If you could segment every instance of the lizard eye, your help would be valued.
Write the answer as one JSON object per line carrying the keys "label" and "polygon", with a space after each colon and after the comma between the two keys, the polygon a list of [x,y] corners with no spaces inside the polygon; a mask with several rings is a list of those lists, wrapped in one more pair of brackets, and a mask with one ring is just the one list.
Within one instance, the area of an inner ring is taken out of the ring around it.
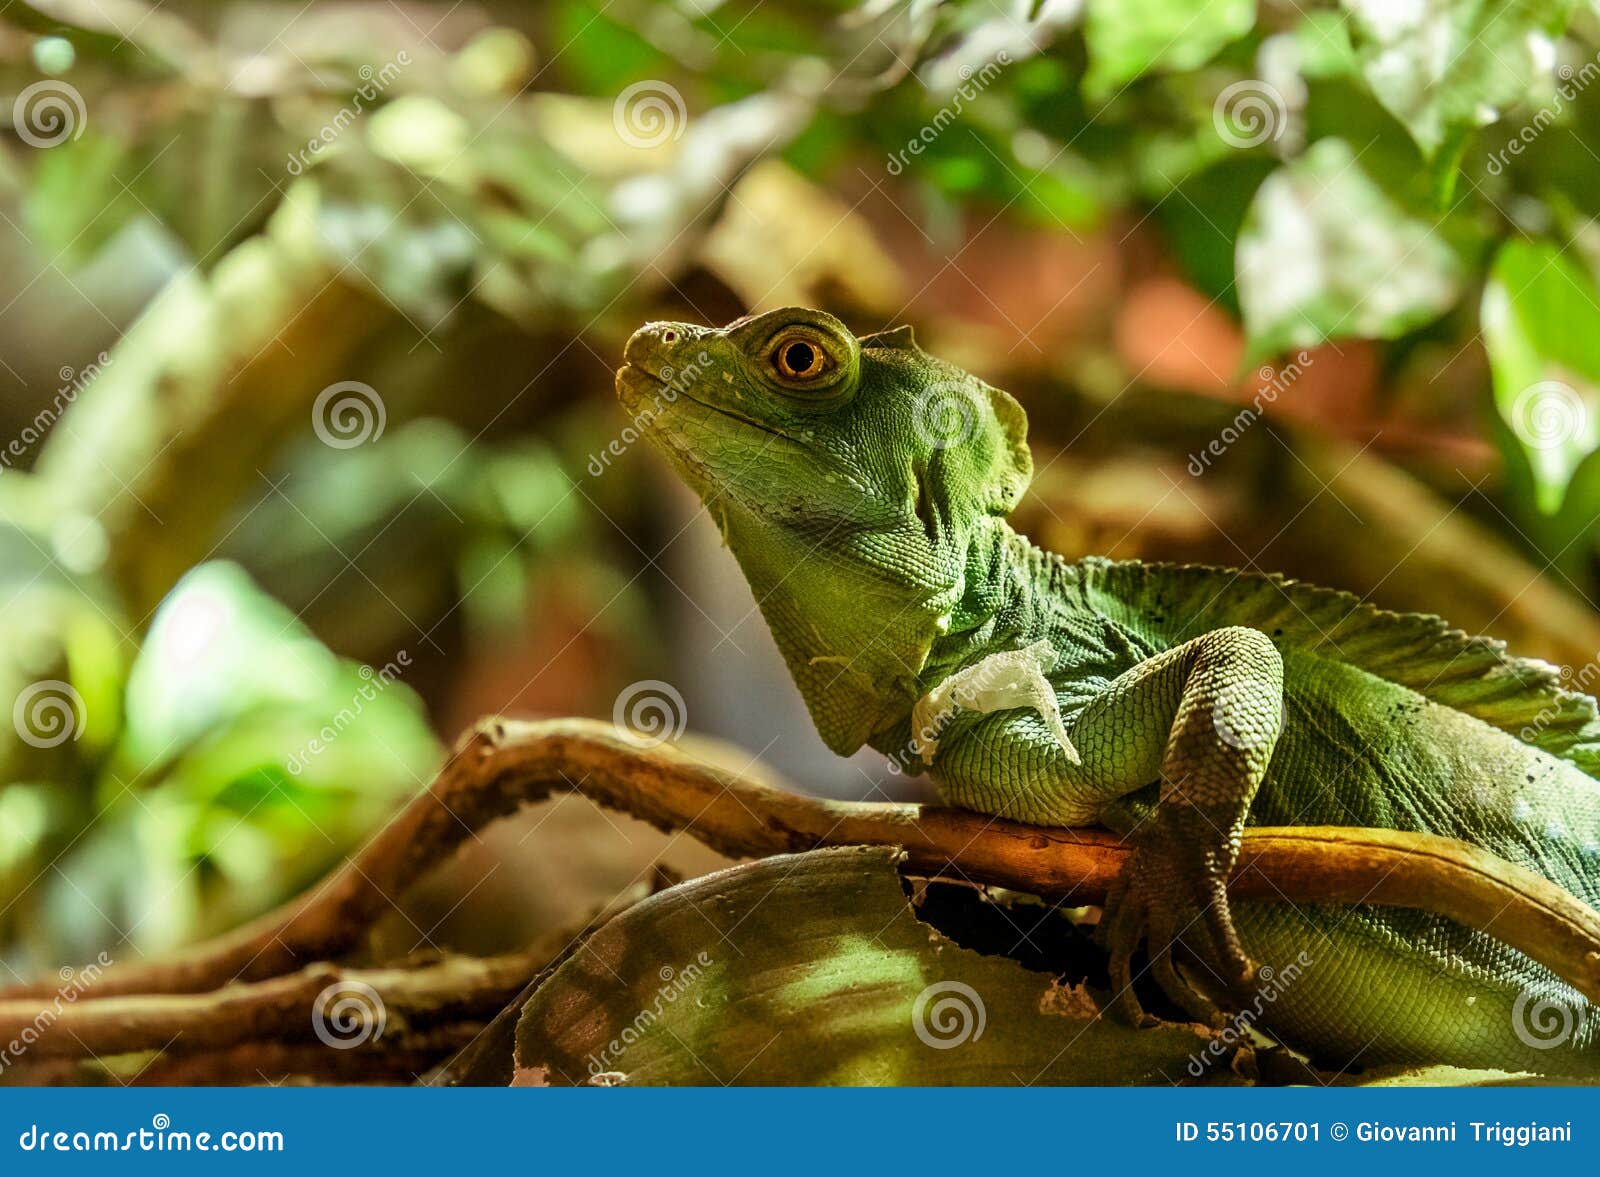
{"label": "lizard eye", "polygon": [[835,362],[818,340],[808,334],[796,334],[786,334],[778,340],[770,356],[771,363],[780,378],[786,382],[812,384],[835,368]]}

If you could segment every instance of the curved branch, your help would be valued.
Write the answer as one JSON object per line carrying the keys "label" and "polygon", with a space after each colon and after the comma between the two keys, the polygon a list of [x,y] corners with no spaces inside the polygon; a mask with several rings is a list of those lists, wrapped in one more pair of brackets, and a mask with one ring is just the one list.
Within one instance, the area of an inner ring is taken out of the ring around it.
{"label": "curved branch", "polygon": [[[645,749],[607,723],[589,720],[514,721],[490,719],[466,735],[435,780],[356,856],[299,899],[231,933],[170,959],[119,965],[103,974],[86,998],[132,993],[183,993],[214,989],[230,981],[272,978],[349,951],[397,894],[479,828],[528,804],[568,790],[672,832],[681,830],[730,857],[749,857],[841,845],[903,846],[910,870],[1022,890],[1085,905],[1102,902],[1127,853],[1115,836],[1104,831],[1040,828],[941,807],[816,800],[699,762],[671,745]],[[1466,844],[1429,835],[1339,827],[1269,828],[1248,829],[1230,893],[1239,900],[1352,903],[1422,908],[1487,931],[1548,967],[1600,1003],[1600,915],[1547,880]],[[47,985],[0,993],[3,998],[49,994]]]}
{"label": "curved branch", "polygon": [[635,881],[580,923],[551,929],[523,951],[493,957],[441,956],[358,970],[320,962],[295,973],[258,982],[238,982],[201,994],[127,994],[89,1000],[86,989],[42,1006],[37,998],[0,999],[0,1084],[135,1082],[139,1084],[234,1081],[256,1074],[269,1081],[287,1074],[335,1081],[418,1076],[445,1063],[444,1081],[470,1075],[473,1056],[493,1052],[490,1030],[598,929],[632,905],[682,880],[658,866],[647,878]]}

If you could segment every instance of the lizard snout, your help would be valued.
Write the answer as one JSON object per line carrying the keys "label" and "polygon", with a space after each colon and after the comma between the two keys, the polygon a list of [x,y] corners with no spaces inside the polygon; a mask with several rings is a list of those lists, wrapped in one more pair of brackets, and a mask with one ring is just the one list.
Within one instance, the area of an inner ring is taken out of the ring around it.
{"label": "lizard snout", "polygon": [[663,371],[682,367],[677,361],[681,355],[692,354],[701,339],[710,333],[708,329],[682,323],[661,321],[648,323],[633,333],[624,346],[623,357],[626,364],[637,367],[658,378],[666,378]]}

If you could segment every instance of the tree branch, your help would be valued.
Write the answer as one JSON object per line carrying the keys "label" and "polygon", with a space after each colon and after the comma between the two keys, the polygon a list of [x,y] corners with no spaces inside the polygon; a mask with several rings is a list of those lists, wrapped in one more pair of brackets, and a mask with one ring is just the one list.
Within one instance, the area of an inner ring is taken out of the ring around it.
{"label": "tree branch", "polygon": [[[741,777],[670,746],[644,748],[609,724],[593,720],[487,721],[468,733],[428,790],[413,800],[361,853],[299,899],[225,936],[166,960],[121,964],[107,971],[83,999],[89,1007],[117,994],[201,992],[238,980],[273,978],[348,952],[397,894],[479,828],[530,803],[567,790],[670,831],[682,830],[733,858],[844,845],[903,846],[909,870],[1022,890],[1083,905],[1101,903],[1127,852],[1115,836],[1103,831],[1039,828],[935,806],[824,801]],[[1600,1002],[1600,914],[1541,877],[1465,844],[1429,835],[1337,827],[1248,829],[1230,893],[1238,900],[1353,903],[1422,908],[1489,932],[1555,971],[1591,999]],[[0,992],[5,999],[48,995],[48,985]]]}
{"label": "tree branch", "polygon": [[[317,1042],[314,1004],[326,993],[328,1006],[322,1019],[324,1032],[343,1048],[388,1035],[392,1043],[421,1028],[473,1015],[485,1021],[512,1000],[545,961],[541,955],[521,953],[489,958],[450,957],[414,968],[346,969],[324,962],[283,977],[228,986],[202,994],[140,994],[84,999],[52,1008],[47,1024],[40,1028],[40,1002],[28,999],[0,1000],[0,1044],[21,1041],[29,1059],[122,1054],[174,1045],[183,1050],[217,1049],[249,1042]],[[31,1028],[37,1040],[29,1042],[22,1035]],[[338,1003],[348,996],[350,1004],[341,1009]],[[375,1002],[362,993],[378,995]]]}
{"label": "tree branch", "polygon": [[[525,951],[486,958],[447,956],[377,968],[341,968],[323,961],[291,975],[258,982],[236,982],[202,994],[128,994],[89,999],[88,991],[72,990],[73,1000],[0,999],[0,1084],[215,1083],[258,1074],[269,1083],[289,1076],[320,1081],[410,1080],[446,1062],[440,1083],[463,1081],[477,1068],[497,1066],[493,1059],[474,1063],[476,1056],[494,1053],[486,1032],[508,1015],[512,1024],[524,998],[598,929],[632,905],[682,880],[660,866],[575,924],[549,930]],[[509,1066],[497,1085],[510,1083]]]}

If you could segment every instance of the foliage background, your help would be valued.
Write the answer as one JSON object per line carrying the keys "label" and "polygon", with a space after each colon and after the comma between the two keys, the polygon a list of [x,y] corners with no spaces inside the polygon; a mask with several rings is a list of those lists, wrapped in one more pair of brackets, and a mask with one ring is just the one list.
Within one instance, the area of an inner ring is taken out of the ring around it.
{"label": "foliage background", "polygon": [[[609,390],[622,339],[645,318],[727,319],[788,303],[822,304],[863,332],[911,321],[925,346],[1016,392],[1030,411],[1038,476],[1019,522],[1056,551],[1209,561],[1290,572],[1496,634],[1592,683],[1599,642],[1596,530],[1600,514],[1600,233],[1600,15],[1577,3],[1028,2],[328,3],[11,0],[0,12],[0,683],[13,723],[0,723],[0,962],[19,977],[65,960],[163,950],[239,922],[314,881],[428,778],[455,733],[490,712],[612,715],[640,682],[667,684],[672,717],[833,796],[926,795],[869,754],[841,763],[821,749],[714,527],[633,437]],[[503,948],[634,881],[664,848],[659,837],[579,808],[540,813],[484,841],[396,908],[395,944]]]}

